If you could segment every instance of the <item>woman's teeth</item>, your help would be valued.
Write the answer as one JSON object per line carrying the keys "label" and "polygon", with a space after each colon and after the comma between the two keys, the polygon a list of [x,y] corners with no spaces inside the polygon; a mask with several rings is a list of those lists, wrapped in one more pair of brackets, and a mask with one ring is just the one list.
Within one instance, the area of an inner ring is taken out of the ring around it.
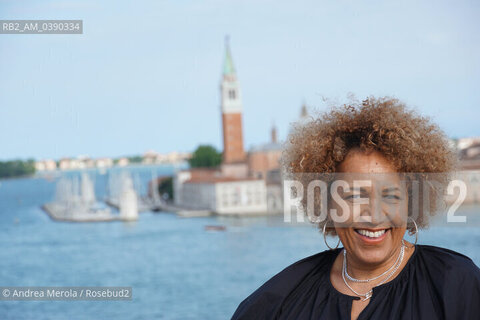
{"label": "woman's teeth", "polygon": [[373,232],[368,230],[361,229],[357,229],[356,232],[364,236],[366,236],[372,238],[377,238],[381,236],[387,231],[386,229],[378,231]]}

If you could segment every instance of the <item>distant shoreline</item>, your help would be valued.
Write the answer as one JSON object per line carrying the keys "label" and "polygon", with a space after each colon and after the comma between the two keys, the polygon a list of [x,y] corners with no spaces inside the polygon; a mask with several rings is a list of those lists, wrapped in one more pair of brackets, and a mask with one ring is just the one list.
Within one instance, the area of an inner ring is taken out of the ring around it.
{"label": "distant shoreline", "polygon": [[60,175],[66,173],[71,173],[92,172],[116,169],[114,170],[123,169],[148,168],[149,167],[155,168],[162,167],[177,167],[183,169],[188,167],[188,164],[184,163],[168,163],[150,164],[146,164],[136,163],[134,164],[130,164],[126,166],[114,166],[103,168],[96,168],[98,167],[88,168],[65,169],[63,170],[57,169],[49,171],[37,171],[32,174],[20,175],[18,176],[0,177],[0,182],[5,181],[21,179],[36,178],[42,178],[46,177],[50,175]]}

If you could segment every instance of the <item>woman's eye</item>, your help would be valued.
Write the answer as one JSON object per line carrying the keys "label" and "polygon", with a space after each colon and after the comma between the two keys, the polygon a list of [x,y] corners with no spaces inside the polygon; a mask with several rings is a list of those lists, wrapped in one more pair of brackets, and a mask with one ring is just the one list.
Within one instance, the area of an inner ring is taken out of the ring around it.
{"label": "woman's eye", "polygon": [[346,199],[360,199],[361,197],[361,195],[359,194],[352,194],[354,195],[350,195],[345,198]]}
{"label": "woman's eye", "polygon": [[395,195],[384,195],[383,197],[387,199],[391,199],[400,200],[401,198],[399,196]]}

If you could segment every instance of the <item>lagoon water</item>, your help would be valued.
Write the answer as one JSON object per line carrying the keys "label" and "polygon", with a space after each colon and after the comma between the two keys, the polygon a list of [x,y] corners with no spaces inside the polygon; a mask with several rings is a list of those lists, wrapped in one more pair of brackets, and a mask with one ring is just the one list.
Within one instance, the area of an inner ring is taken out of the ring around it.
{"label": "lagoon water", "polygon": [[[242,300],[261,284],[293,262],[326,249],[322,236],[314,226],[283,223],[283,217],[232,218],[214,217],[184,219],[169,213],[141,213],[138,221],[131,223],[116,222],[104,223],[63,223],[52,221],[39,207],[54,198],[55,179],[35,178],[0,180],[0,286],[128,286],[133,288],[133,299],[129,301],[0,301],[0,319],[203,319],[228,319]],[[480,227],[432,227],[420,233],[419,243],[445,247],[467,255],[480,266]],[[95,179],[98,199],[103,197],[107,176],[92,172]],[[129,168],[139,174],[139,180],[142,185],[151,177],[151,168]],[[468,207],[458,211],[473,216],[480,216],[480,208]],[[223,232],[205,231],[205,225],[224,225],[227,229]],[[173,167],[156,168],[158,174],[172,173]]]}

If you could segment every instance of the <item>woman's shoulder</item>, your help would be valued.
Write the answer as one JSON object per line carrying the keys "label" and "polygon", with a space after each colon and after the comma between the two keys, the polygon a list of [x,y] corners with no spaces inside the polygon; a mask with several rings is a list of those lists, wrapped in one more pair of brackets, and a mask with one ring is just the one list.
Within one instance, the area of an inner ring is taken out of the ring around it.
{"label": "woman's shoulder", "polygon": [[425,260],[430,263],[429,265],[438,269],[444,270],[445,272],[454,271],[462,271],[471,273],[480,276],[480,270],[471,259],[465,255],[455,251],[445,248],[435,246],[425,245],[417,245],[419,252],[418,254]]}
{"label": "woman's shoulder", "polygon": [[432,246],[422,245],[417,246],[418,250],[417,258],[415,263],[416,271],[419,277],[418,279],[429,283],[444,295],[456,294],[465,291],[475,292],[480,296],[480,270],[470,258],[460,253],[449,249]]}
{"label": "woman's shoulder", "polygon": [[437,309],[443,314],[442,318],[449,319],[477,319],[480,312],[480,307],[478,303],[480,300],[480,270],[470,258],[460,253],[447,249],[438,247],[422,245],[418,247],[419,250],[416,268],[417,280],[420,280],[424,286],[429,288],[428,293],[437,298],[439,303]]}
{"label": "woman's shoulder", "polygon": [[325,275],[330,268],[336,256],[341,249],[324,251],[299,260],[285,268],[267,281],[244,300],[240,304],[231,319],[263,319],[262,315],[276,315],[280,310],[282,303],[301,281],[303,281],[314,273]]}

